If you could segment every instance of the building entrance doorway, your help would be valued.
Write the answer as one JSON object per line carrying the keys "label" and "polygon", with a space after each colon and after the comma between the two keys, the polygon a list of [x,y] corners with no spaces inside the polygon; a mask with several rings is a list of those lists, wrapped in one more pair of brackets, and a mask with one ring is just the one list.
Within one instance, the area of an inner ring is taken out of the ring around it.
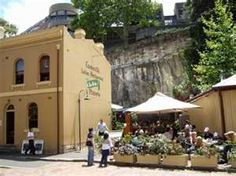
{"label": "building entrance doorway", "polygon": [[9,106],[8,107],[6,113],[6,134],[5,132],[6,136],[6,144],[14,144],[14,140],[15,126],[15,116],[14,107],[15,106],[11,105]]}

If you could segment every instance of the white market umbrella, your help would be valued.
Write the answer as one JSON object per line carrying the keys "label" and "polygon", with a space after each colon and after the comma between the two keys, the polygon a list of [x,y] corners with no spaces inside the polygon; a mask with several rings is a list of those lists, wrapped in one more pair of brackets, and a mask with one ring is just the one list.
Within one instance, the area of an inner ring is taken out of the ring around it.
{"label": "white market umbrella", "polygon": [[111,108],[116,110],[123,109],[123,106],[118,105],[114,104],[111,104]]}
{"label": "white market umbrella", "polygon": [[125,111],[140,113],[145,113],[164,112],[177,112],[183,110],[195,108],[197,108],[201,107],[190,103],[183,102],[167,96],[159,92],[157,92],[154,96],[150,98],[145,102],[134,107],[128,109]]}
{"label": "white market umbrella", "polygon": [[218,83],[214,85],[213,84],[213,88],[225,87],[232,86],[236,86],[236,74],[232,76],[226,79],[225,79]]}

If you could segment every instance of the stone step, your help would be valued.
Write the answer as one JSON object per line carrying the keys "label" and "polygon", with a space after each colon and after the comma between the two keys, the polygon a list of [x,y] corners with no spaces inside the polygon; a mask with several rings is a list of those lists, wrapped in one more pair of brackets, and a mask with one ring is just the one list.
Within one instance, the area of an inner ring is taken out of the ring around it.
{"label": "stone step", "polygon": [[0,145],[0,154],[5,154],[14,153],[18,153],[19,151],[19,149],[15,146],[17,145],[11,144],[3,144],[5,145]]}

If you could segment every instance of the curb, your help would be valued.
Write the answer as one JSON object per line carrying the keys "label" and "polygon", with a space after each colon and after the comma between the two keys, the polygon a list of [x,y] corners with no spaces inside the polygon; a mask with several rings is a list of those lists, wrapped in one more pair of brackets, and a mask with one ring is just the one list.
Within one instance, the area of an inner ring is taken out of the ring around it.
{"label": "curb", "polygon": [[[160,165],[146,164],[128,163],[120,163],[112,161],[108,161],[108,164],[111,165],[123,167],[128,167],[151,168],[172,169],[170,170],[189,170],[204,171],[217,172],[221,172],[236,173],[236,169],[232,168],[219,169],[217,168],[211,168],[193,167],[182,167],[168,166]],[[80,159],[78,158],[74,159],[68,158],[55,158],[37,157],[29,156],[27,157],[22,157],[22,159],[29,160],[39,161],[58,162],[87,162],[87,159],[82,158]],[[2,165],[0,165],[0,168],[11,169],[9,168],[14,168],[14,167]],[[94,160],[94,163],[100,163],[100,160]]]}

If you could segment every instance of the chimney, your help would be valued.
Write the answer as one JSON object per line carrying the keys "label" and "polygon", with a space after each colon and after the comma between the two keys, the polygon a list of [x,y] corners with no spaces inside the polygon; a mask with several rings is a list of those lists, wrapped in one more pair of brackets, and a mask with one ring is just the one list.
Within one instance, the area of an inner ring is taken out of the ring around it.
{"label": "chimney", "polygon": [[0,39],[4,38],[4,34],[5,30],[1,25],[0,27]]}
{"label": "chimney", "polygon": [[75,29],[74,35],[76,39],[85,39],[86,33],[83,29],[77,29],[76,31]]}

